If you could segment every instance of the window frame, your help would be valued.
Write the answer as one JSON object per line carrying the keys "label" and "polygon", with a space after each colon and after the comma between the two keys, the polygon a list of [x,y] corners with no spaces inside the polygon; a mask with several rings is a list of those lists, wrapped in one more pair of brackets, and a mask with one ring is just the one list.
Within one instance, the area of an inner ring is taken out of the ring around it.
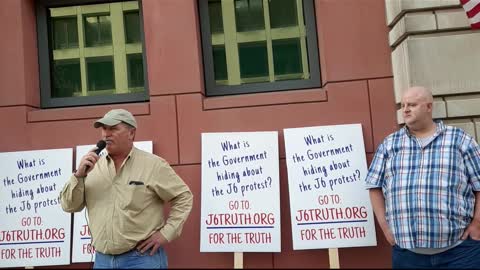
{"label": "window frame", "polygon": [[52,79],[52,72],[53,46],[55,45],[50,43],[50,38],[49,29],[51,20],[48,15],[48,9],[52,8],[81,5],[113,3],[118,2],[127,2],[123,0],[36,0],[35,6],[36,10],[37,37],[40,89],[40,107],[45,109],[52,108],[109,104],[123,103],[144,102],[149,101],[149,93],[147,67],[146,50],[144,35],[142,0],[137,0],[138,4],[140,21],[140,34],[142,46],[142,51],[144,74],[144,91],[140,92],[103,95],[98,95],[75,97],[60,97],[56,98],[52,97],[53,84]]}
{"label": "window frame", "polygon": [[202,42],[205,91],[205,96],[219,96],[254,93],[293,90],[297,90],[309,88],[316,88],[321,87],[321,75],[319,55],[314,0],[303,0],[303,13],[305,24],[307,50],[307,55],[310,78],[306,79],[283,80],[271,82],[266,82],[248,83],[237,85],[227,85],[217,84],[215,80],[212,39],[210,27],[208,0],[198,2],[199,15],[200,19],[200,28]]}

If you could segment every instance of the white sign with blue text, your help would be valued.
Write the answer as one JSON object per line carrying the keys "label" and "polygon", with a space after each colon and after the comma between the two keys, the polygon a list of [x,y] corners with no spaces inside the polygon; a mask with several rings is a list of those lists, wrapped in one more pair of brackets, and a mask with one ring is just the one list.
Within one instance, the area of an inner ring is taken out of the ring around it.
{"label": "white sign with blue text", "polygon": [[201,213],[200,252],[281,252],[280,224],[279,167],[278,144],[278,132],[236,132],[234,133],[202,133],[202,156]]}
{"label": "white sign with blue text", "polygon": [[49,150],[43,150],[0,153],[0,267],[26,267],[50,265],[68,265],[70,261],[70,247],[71,215],[63,211],[60,204],[59,196],[60,192],[72,171],[72,149],[53,149]]}
{"label": "white sign with blue text", "polygon": [[324,126],[284,129],[285,146],[288,175],[288,179],[293,246],[293,250],[348,247],[367,246],[376,245],[376,240],[374,220],[368,192],[365,188],[364,181],[367,171],[365,151],[361,124],[356,124],[344,125]]}

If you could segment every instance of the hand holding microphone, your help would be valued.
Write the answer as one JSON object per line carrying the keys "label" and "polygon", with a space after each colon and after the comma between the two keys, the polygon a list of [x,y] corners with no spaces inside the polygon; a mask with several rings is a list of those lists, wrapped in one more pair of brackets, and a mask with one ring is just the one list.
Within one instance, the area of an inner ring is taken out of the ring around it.
{"label": "hand holding microphone", "polygon": [[84,177],[91,171],[98,160],[99,158],[99,154],[106,146],[106,142],[103,140],[99,140],[96,145],[96,148],[89,151],[82,159],[77,170],[74,175],[77,177]]}
{"label": "hand holding microphone", "polygon": [[97,149],[94,151],[98,156],[102,150],[106,147],[106,141],[102,140],[99,140],[96,145]]}

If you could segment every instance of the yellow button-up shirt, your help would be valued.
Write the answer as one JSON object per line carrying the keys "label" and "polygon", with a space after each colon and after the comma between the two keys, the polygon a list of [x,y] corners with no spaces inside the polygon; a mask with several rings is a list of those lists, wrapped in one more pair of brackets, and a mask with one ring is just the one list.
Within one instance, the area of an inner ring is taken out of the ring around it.
{"label": "yellow button-up shirt", "polygon": [[[62,190],[60,196],[61,204],[64,211],[69,212],[77,212],[86,207],[88,211],[89,221],[89,226],[95,249],[101,253],[114,255],[126,252],[135,247],[139,241],[146,239],[157,230],[170,242],[179,236],[192,207],[193,196],[189,188],[164,159],[133,147],[117,174],[113,160],[108,155],[100,158],[91,172],[84,178],[71,177]],[[164,217],[164,202],[170,202],[170,209],[168,219]]]}

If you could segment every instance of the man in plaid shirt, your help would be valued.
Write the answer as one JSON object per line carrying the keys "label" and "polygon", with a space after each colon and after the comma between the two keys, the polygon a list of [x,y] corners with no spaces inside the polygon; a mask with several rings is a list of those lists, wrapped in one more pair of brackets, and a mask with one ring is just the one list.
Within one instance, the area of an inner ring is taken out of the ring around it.
{"label": "man in plaid shirt", "polygon": [[423,87],[412,87],[405,91],[402,98],[401,106],[405,127],[385,138],[377,150],[366,178],[366,186],[369,190],[371,202],[378,222],[387,240],[392,246],[392,268],[480,268],[480,148],[475,139],[460,128],[444,125],[442,121],[433,121],[432,116],[433,93]]}

